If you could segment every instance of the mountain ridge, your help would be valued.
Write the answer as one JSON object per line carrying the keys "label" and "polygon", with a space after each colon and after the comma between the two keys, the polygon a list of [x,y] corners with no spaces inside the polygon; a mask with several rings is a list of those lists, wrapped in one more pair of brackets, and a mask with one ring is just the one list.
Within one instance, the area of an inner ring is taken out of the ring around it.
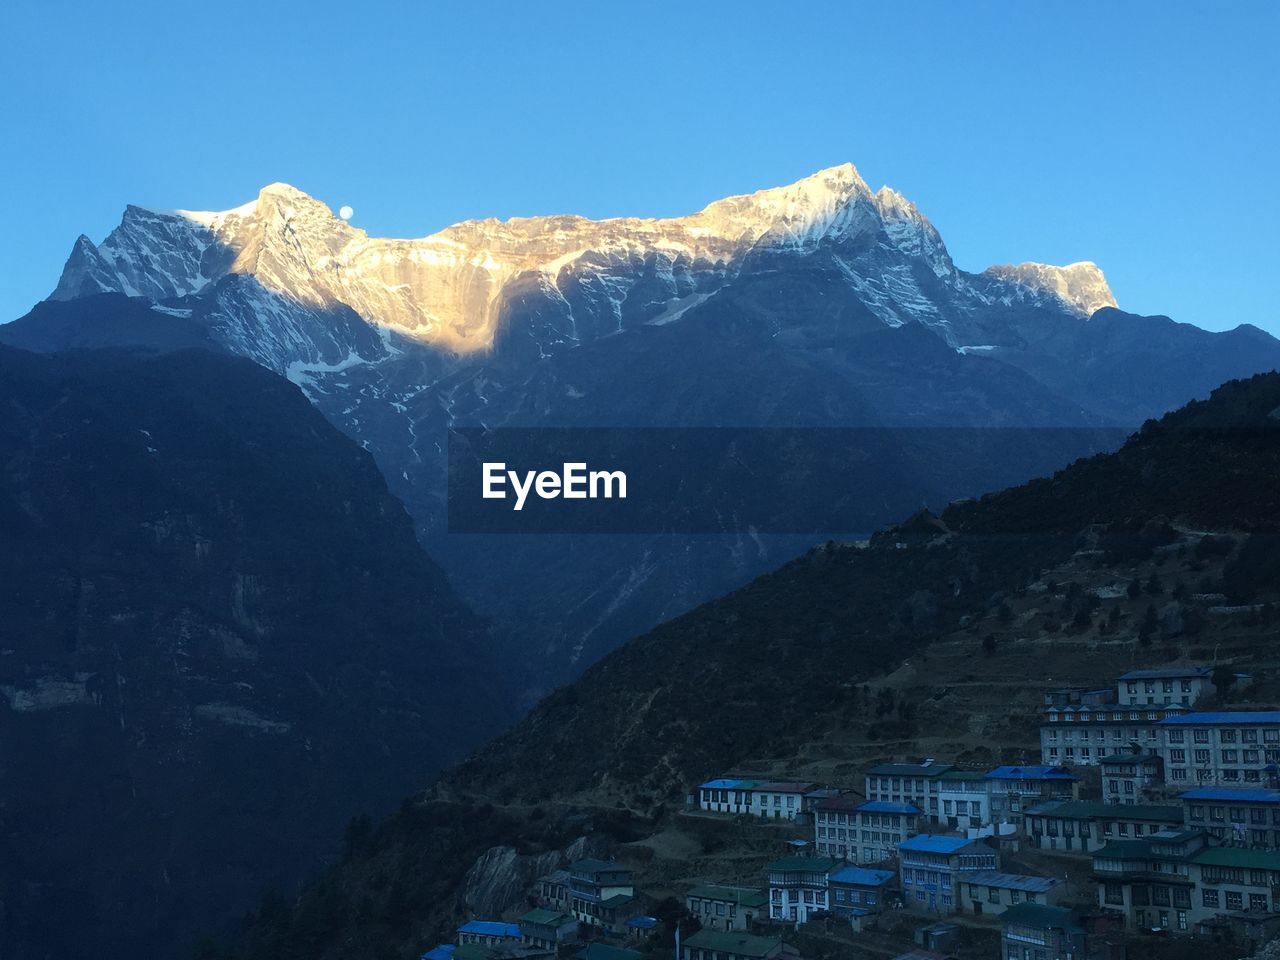
{"label": "mountain ridge", "polygon": [[[990,268],[982,274],[958,273],[939,234],[913,203],[887,186],[873,193],[852,165],[843,163],[787,185],[714,201],[691,215],[667,218],[620,217],[597,221],[570,215],[463,221],[420,239],[375,238],[335,216],[325,204],[286,183],[264,186],[257,199],[227,211],[161,211],[130,205],[121,223],[100,246],[81,236],[51,298],[60,299],[113,291],[164,299],[196,294],[230,273],[257,275],[266,287],[313,306],[347,303],[370,322],[448,350],[465,353],[491,350],[501,326],[500,305],[504,289],[525,274],[539,275],[553,289],[562,271],[598,258],[628,259],[640,254],[657,257],[670,275],[663,306],[724,282],[748,256],[809,250],[825,243],[859,243],[881,230],[895,249],[924,260],[937,278],[952,283],[960,294],[977,299],[1001,295],[961,281],[962,276],[1004,283],[1007,269],[1015,270],[1012,296],[1053,296],[1078,316],[1115,302],[1099,269],[1083,262],[1066,268],[1037,264]],[[377,271],[383,286],[410,288],[409,295],[385,295],[359,276],[363,270]],[[304,261],[287,265],[270,238],[283,236]],[[1082,270],[1090,273],[1086,296],[1076,292]]]}
{"label": "mountain ridge", "polygon": [[[152,312],[293,380],[333,423],[374,454],[393,491],[409,507],[421,539],[473,605],[492,614],[516,656],[528,660],[531,698],[636,633],[804,552],[807,542],[756,536],[730,516],[721,543],[652,538],[627,541],[521,539],[516,547],[495,552],[484,539],[447,536],[444,448],[450,427],[631,426],[1132,427],[1238,376],[1280,367],[1280,341],[1245,330],[1218,334],[1096,305],[1113,299],[1101,273],[1090,266],[1004,265],[975,274],[956,269],[941,237],[915,205],[888,187],[873,193],[851,165],[821,171],[795,184],[717,201],[686,218],[589,220],[564,216],[464,222],[421,240],[379,241],[333,217],[327,207],[286,185],[271,185],[260,200],[223,213],[158,214],[135,207],[92,265],[87,247],[72,256],[58,296],[77,294],[78,280],[145,293]],[[974,495],[1035,475],[1044,461],[1001,463],[953,447],[942,454],[956,479],[916,499],[939,510],[949,498]],[[73,299],[0,329],[0,336],[52,350],[76,343]],[[1079,442],[1056,447],[1059,464],[1097,450]],[[443,339],[425,343],[414,331],[426,317]],[[153,319],[138,323],[139,339],[156,339]]]}
{"label": "mountain ridge", "polygon": [[185,347],[155,356],[117,348],[41,356],[0,346],[0,745],[0,953],[15,960],[61,956],[177,957],[189,952],[199,931],[229,931],[267,885],[287,889],[337,851],[340,829],[352,816],[388,808],[481,736],[509,722],[501,667],[484,624],[454,594],[441,571],[417,544],[410,520],[367,454],[325,420],[293,385],[244,358]]}

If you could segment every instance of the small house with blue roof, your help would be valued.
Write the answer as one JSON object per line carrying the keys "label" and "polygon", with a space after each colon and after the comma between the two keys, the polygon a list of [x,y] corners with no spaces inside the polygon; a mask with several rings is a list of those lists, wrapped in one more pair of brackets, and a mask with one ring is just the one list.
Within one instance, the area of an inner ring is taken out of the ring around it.
{"label": "small house with blue roof", "polygon": [[735,815],[750,815],[753,811],[753,793],[757,780],[728,777],[722,777],[706,781],[697,787],[696,800],[697,808],[708,812]]}
{"label": "small house with blue roof", "polygon": [[896,870],[868,868],[850,865],[838,868],[829,875],[830,909],[836,916],[848,919],[856,932],[861,932],[869,921],[885,909],[889,898],[889,891],[897,875]]}
{"label": "small house with blue roof", "polygon": [[1007,873],[990,870],[964,874],[960,889],[960,911],[975,915],[998,914],[1008,907],[1023,903],[1057,904],[1067,893],[1067,883],[1060,877],[1052,877]]}
{"label": "small house with blue roof", "polygon": [[497,921],[473,919],[457,927],[457,946],[476,945],[491,947],[519,943],[521,939],[521,930],[519,924]]}
{"label": "small house with blue roof", "polygon": [[970,840],[962,836],[921,834],[904,840],[898,847],[900,877],[904,906],[915,911],[944,914],[956,912],[959,907],[959,888],[963,874],[979,871],[993,871],[999,868],[999,856],[996,850],[980,840]]}

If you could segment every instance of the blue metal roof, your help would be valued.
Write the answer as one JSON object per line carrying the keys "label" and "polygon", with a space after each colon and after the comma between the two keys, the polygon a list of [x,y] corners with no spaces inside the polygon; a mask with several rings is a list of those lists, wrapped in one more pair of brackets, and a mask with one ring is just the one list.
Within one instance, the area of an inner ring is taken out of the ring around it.
{"label": "blue metal roof", "polygon": [[872,869],[853,866],[846,866],[829,875],[829,882],[868,886],[880,886],[888,882],[895,875],[894,871]]}
{"label": "blue metal roof", "polygon": [[886,801],[868,801],[857,806],[857,812],[880,813],[909,814],[921,814],[919,808],[909,803]]}
{"label": "blue metal roof", "polygon": [[1268,803],[1280,803],[1280,790],[1268,789],[1241,789],[1208,787],[1192,789],[1181,794],[1179,799],[1186,800]]}
{"label": "blue metal roof", "polygon": [[1178,717],[1166,717],[1157,725],[1177,724],[1181,726],[1200,726],[1207,727],[1221,722],[1230,726],[1250,726],[1255,723],[1280,723],[1280,710],[1207,710],[1202,713],[1185,713]]}
{"label": "blue metal roof", "polygon": [[420,960],[451,960],[453,953],[456,948],[456,944],[441,944],[420,955]]}
{"label": "blue metal roof", "polygon": [[1194,712],[1172,717],[1159,721],[1159,725],[1248,725],[1280,724],[1280,711],[1212,711],[1208,712]]}
{"label": "blue metal roof", "polygon": [[520,939],[521,935],[519,924],[497,921],[471,920],[459,927],[456,932],[504,938]]}
{"label": "blue metal roof", "polygon": [[974,842],[964,837],[958,837],[920,834],[909,838],[899,845],[900,849],[913,851],[939,853],[953,853],[969,845]]}
{"label": "blue metal roof", "polygon": [[639,929],[653,929],[661,922],[656,918],[649,916],[639,916],[631,918],[627,922],[627,926]]}
{"label": "blue metal roof", "polygon": [[739,779],[721,778],[708,781],[700,785],[700,789],[732,789],[742,785],[749,785],[753,782]]}
{"label": "blue metal roof", "polygon": [[989,779],[1029,780],[1062,780],[1066,781],[1075,780],[1075,776],[1063,767],[1038,765],[1026,766],[1000,766],[990,771],[985,775]]}
{"label": "blue metal roof", "polygon": [[961,882],[1005,889],[1014,889],[1022,891],[1046,892],[1062,881],[1055,878],[1004,873],[997,871],[979,871],[971,874],[962,874]]}

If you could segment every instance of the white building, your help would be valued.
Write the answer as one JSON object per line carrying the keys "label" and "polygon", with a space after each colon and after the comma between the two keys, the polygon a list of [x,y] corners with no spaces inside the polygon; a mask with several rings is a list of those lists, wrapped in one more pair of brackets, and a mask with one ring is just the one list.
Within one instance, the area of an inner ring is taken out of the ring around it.
{"label": "white building", "polygon": [[758,781],[738,778],[717,778],[699,785],[695,797],[697,808],[709,812],[735,815],[733,814],[750,815],[753,811],[753,791]]}
{"label": "white building", "polygon": [[1163,761],[1158,753],[1135,752],[1131,753],[1116,753],[1099,759],[1098,764],[1101,768],[1101,783],[1103,798],[1108,804],[1123,804],[1130,805],[1140,803],[1148,790],[1163,784]]}
{"label": "white building", "polygon": [[809,782],[791,781],[764,781],[753,784],[751,795],[751,813],[762,818],[793,820],[805,807],[805,795],[816,789],[817,785]]}
{"label": "white building", "polygon": [[812,913],[830,910],[829,893],[829,876],[840,864],[836,859],[825,857],[792,857],[776,861],[768,865],[769,915],[772,920],[798,924],[806,922]]}
{"label": "white building", "polygon": [[930,758],[920,763],[884,763],[871,768],[866,772],[864,792],[867,800],[912,804],[922,811],[931,822],[940,822],[941,812],[941,778],[948,771],[953,769],[952,765],[939,763]]}
{"label": "white building", "polygon": [[1090,766],[1113,754],[1157,750],[1161,741],[1159,725],[1165,719],[1189,711],[1179,704],[1141,708],[1111,704],[1100,705],[1058,706],[1046,708],[1040,730],[1041,762],[1046,765]]}
{"label": "white building", "polygon": [[1203,697],[1216,692],[1211,677],[1212,669],[1205,666],[1184,666],[1178,667],[1131,671],[1120,676],[1117,683],[1117,703],[1124,706],[1180,705],[1184,707],[1192,707]]}
{"label": "white building", "polygon": [[1223,711],[1219,712],[1195,712],[1169,717],[1159,724],[1161,743],[1159,749],[1164,765],[1165,781],[1170,787],[1215,785],[1280,788],[1280,711]]}
{"label": "white building", "polygon": [[938,781],[940,804],[940,815],[937,822],[959,831],[977,830],[991,825],[990,784],[984,771],[950,769],[941,775]]}

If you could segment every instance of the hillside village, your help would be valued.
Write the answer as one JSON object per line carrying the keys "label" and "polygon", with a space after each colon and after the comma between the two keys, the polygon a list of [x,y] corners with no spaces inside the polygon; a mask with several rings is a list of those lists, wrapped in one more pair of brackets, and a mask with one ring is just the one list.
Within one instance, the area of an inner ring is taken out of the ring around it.
{"label": "hillside village", "polygon": [[[912,518],[862,542],[822,544],[800,560],[632,641],[541,702],[518,726],[468,758],[378,826],[349,832],[342,861],[292,903],[267,899],[253,918],[245,960],[411,956],[664,958],[695,960],[752,956],[872,960],[1052,960],[1237,960],[1271,933],[1273,901],[1261,910],[1276,856],[1262,810],[1195,791],[1247,791],[1251,801],[1274,789],[1271,722],[1280,706],[1280,661],[1275,644],[1280,578],[1274,433],[1205,428],[1280,418],[1280,377],[1233,384],[1139,432],[1120,453],[1083,460],[1051,478]],[[1261,857],[1265,867],[1214,862]]]}
{"label": "hillside village", "polygon": [[[978,768],[939,757],[876,764],[864,770],[859,783],[823,784],[804,779],[725,774],[692,786],[683,816],[743,825],[758,832],[778,853],[754,879],[736,875],[687,888],[675,909],[637,887],[632,870],[616,861],[588,858],[540,878],[528,893],[530,909],[513,918],[476,918],[459,927],[456,941],[423,953],[423,960],[493,960],[569,956],[583,960],[638,960],[645,955],[670,956],[670,947],[653,952],[664,923],[679,930],[680,960],[763,960],[804,957],[807,934],[816,927],[874,955],[901,960],[939,960],[968,955],[993,956],[997,934],[1000,960],[1082,960],[1136,956],[1155,938],[1191,938],[1235,956],[1280,935],[1280,712],[1199,708],[1230,688],[1248,687],[1254,678],[1231,669],[1193,664],[1126,671],[1107,684],[1046,691],[1039,724],[1040,762]],[[972,951],[972,930],[989,934],[981,952]]]}

